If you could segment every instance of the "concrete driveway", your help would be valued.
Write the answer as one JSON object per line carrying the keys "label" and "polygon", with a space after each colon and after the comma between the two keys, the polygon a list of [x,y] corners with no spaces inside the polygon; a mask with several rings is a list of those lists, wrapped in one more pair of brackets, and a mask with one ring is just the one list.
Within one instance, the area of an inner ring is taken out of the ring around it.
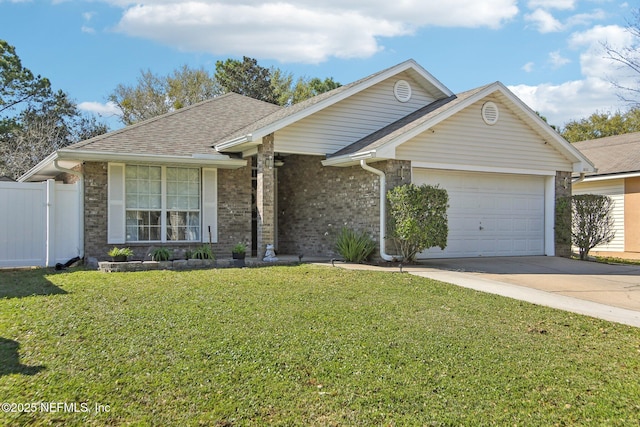
{"label": "concrete driveway", "polygon": [[612,265],[553,257],[526,257],[469,258],[420,261],[420,265],[403,268],[409,273],[479,290],[604,319],[640,327],[640,266]]}

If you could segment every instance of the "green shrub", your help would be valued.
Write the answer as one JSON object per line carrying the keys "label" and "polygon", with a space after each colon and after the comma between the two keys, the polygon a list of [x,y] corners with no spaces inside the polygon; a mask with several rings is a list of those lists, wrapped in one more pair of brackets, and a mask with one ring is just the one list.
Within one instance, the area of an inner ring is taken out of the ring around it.
{"label": "green shrub", "polygon": [[359,232],[343,227],[337,237],[336,244],[336,249],[341,256],[348,262],[362,262],[367,260],[374,252],[376,245],[374,240],[370,236],[363,232]]}
{"label": "green shrub", "polygon": [[239,242],[241,243],[236,244],[232,249],[232,253],[243,254],[246,252],[247,246],[245,243]]}
{"label": "green shrub", "polygon": [[165,248],[156,248],[151,251],[151,257],[153,261],[167,261],[169,260],[171,256],[171,252],[169,249]]}
{"label": "green shrub", "polygon": [[388,191],[387,196],[390,205],[389,214],[390,230],[389,237],[393,240],[404,259],[408,261],[413,261],[418,253],[432,247],[445,248],[447,244],[448,232],[447,210],[448,206],[448,191],[437,186],[408,184],[396,187]]}
{"label": "green shrub", "polygon": [[575,195],[571,197],[572,203],[572,242],[579,250],[580,260],[586,259],[590,250],[596,246],[606,244],[612,241],[615,237],[614,220],[612,212],[614,204],[613,200],[609,196],[591,194]]}
{"label": "green shrub", "polygon": [[114,257],[129,257],[134,255],[134,252],[129,248],[121,248],[113,247],[108,253],[109,256]]}
{"label": "green shrub", "polygon": [[203,245],[190,252],[190,258],[199,259],[215,259],[215,258],[209,245]]}

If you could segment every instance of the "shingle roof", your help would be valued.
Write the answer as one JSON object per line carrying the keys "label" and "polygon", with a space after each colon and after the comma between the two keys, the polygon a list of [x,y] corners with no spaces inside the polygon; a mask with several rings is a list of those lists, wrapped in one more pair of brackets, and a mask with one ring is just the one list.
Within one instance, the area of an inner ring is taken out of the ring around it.
{"label": "shingle roof", "polygon": [[215,154],[212,144],[237,130],[274,112],[282,109],[282,107],[233,93],[227,94],[208,100],[102,135],[69,146],[64,150],[75,150],[130,154],[165,155]]}
{"label": "shingle roof", "polygon": [[640,132],[633,133],[577,142],[572,144],[593,162],[598,172],[588,175],[606,175],[640,171]]}

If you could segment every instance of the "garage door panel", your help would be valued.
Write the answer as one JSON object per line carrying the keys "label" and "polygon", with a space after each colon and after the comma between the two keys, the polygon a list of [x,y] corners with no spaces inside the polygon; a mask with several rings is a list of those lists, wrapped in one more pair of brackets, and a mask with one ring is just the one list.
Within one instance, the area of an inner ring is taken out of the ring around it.
{"label": "garage door panel", "polygon": [[450,205],[448,210],[449,232],[447,248],[443,251],[438,248],[432,248],[420,254],[420,258],[448,257],[531,255],[544,255],[544,177],[534,176],[414,169],[413,177],[416,184],[438,185],[448,191]]}

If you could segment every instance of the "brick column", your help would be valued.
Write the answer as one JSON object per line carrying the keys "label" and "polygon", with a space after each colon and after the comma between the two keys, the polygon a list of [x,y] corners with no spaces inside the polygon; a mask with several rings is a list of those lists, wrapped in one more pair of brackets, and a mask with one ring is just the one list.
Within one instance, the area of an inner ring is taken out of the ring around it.
{"label": "brick column", "polygon": [[571,221],[572,221],[570,200],[568,199],[571,195],[572,189],[572,173],[557,171],[555,179],[555,222],[554,226],[555,232],[555,255],[561,257],[571,257]]}
{"label": "brick column", "polygon": [[263,258],[266,248],[266,244],[275,244],[275,181],[274,158],[274,134],[266,135],[262,140],[262,144],[258,147],[257,162],[257,191],[256,198],[258,215],[257,222],[257,254],[258,258]]}

